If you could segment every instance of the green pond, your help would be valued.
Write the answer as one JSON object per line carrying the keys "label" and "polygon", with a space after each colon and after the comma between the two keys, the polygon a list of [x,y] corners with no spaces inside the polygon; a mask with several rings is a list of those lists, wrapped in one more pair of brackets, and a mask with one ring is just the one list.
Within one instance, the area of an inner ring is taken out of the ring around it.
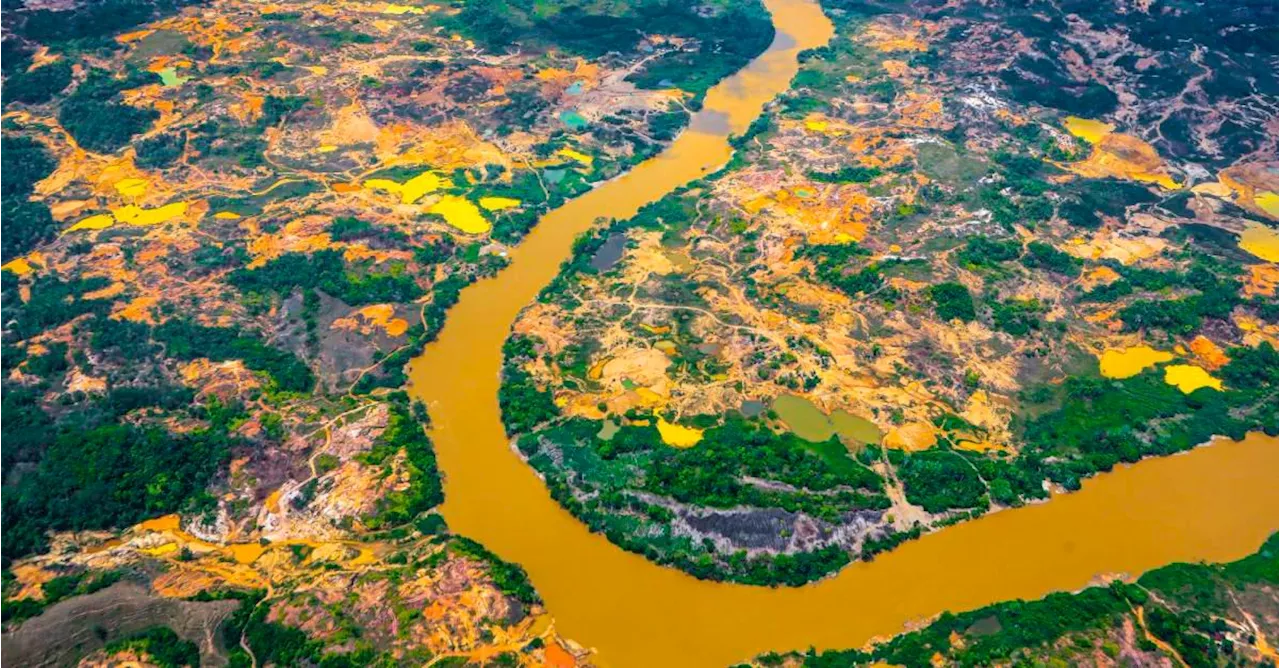
{"label": "green pond", "polygon": [[163,85],[167,87],[179,86],[193,78],[190,76],[179,75],[174,67],[167,67],[157,72]]}
{"label": "green pond", "polygon": [[855,447],[880,442],[881,435],[875,424],[866,419],[841,410],[837,410],[828,415],[807,399],[795,395],[785,394],[775,398],[771,408],[794,434],[806,440],[817,443],[824,442],[836,435],[849,447]]}

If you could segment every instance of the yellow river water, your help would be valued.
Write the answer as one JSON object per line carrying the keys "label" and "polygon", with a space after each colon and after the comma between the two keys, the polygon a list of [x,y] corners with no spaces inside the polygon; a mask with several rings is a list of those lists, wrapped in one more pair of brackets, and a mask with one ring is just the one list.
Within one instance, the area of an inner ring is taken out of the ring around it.
{"label": "yellow river water", "polygon": [[1136,573],[1177,560],[1228,560],[1250,553],[1277,525],[1277,442],[1262,436],[1200,448],[1184,455],[1148,461],[1087,481],[1082,490],[1039,505],[998,513],[928,535],[867,563],[854,564],[828,580],[798,589],[768,589],[701,581],[623,551],[588,530],[555,503],[533,471],[513,454],[503,433],[497,401],[502,342],[519,310],[554,276],[576,237],[600,217],[628,217],[643,205],[723,165],[731,157],[726,135],[743,131],[771,98],[785,89],[797,69],[797,52],[827,42],[833,28],[813,0],[765,0],[779,32],[771,49],[707,94],[705,109],[664,153],[546,215],[513,255],[507,269],[464,290],[438,340],[410,365],[412,393],[429,404],[439,463],[445,477],[444,515],[454,531],[481,541],[500,556],[525,566],[562,634],[597,650],[603,666],[723,666],[769,650],[860,646],[873,637],[896,634],[910,621],[1017,597],[1039,597],[1051,591],[1080,588],[1101,573]]}

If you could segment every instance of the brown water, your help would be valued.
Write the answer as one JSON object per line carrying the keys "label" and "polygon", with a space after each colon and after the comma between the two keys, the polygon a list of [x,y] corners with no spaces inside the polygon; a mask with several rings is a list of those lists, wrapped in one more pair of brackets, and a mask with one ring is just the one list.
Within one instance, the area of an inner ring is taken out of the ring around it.
{"label": "brown water", "polygon": [[766,0],[780,34],[771,50],[707,94],[706,109],[665,153],[547,215],[514,253],[508,269],[465,290],[441,335],[411,367],[412,393],[429,404],[440,466],[445,476],[444,516],[455,531],[481,541],[500,556],[525,566],[563,634],[599,651],[599,662],[609,666],[723,666],[767,650],[860,646],[873,636],[897,633],[907,621],[1015,597],[1038,597],[1054,590],[1079,588],[1103,572],[1137,573],[1176,560],[1227,560],[1249,553],[1277,526],[1277,442],[1260,436],[1238,443],[1225,442],[1180,456],[1147,462],[1086,482],[1083,490],[1041,505],[996,514],[929,535],[866,564],[854,564],[835,577],[805,588],[773,590],[700,581],[623,551],[588,530],[553,502],[539,479],[507,446],[497,404],[501,345],[516,315],[556,273],[574,238],[600,217],[629,217],[642,205],[722,165],[729,157],[726,133],[743,131],[768,99],[785,89],[795,72],[797,51],[825,43],[832,28],[813,0]]}

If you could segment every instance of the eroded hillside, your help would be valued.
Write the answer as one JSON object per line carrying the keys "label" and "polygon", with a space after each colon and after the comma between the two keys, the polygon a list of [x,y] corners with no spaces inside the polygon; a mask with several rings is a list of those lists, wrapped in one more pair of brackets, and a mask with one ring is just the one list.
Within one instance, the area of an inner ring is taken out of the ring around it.
{"label": "eroded hillside", "polygon": [[1188,449],[1213,437],[1276,427],[1277,276],[1274,30],[1265,19],[1188,3],[917,4],[825,2],[839,32],[829,46],[809,53],[792,89],[737,143],[738,153],[729,167],[579,242],[575,258],[516,323],[507,347],[502,403],[509,434],[561,504],[620,546],[705,578],[798,585],[935,528],[1079,487],[1080,479],[1122,463]]}

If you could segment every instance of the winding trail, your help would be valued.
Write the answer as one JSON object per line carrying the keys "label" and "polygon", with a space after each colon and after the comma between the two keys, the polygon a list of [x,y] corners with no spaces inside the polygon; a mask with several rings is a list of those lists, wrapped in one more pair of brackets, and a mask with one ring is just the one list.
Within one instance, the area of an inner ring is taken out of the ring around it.
{"label": "winding trail", "polygon": [[589,531],[554,502],[537,476],[511,451],[501,423],[497,400],[502,344],[515,317],[556,274],[575,237],[601,217],[628,218],[643,205],[725,164],[730,157],[729,134],[743,132],[770,99],[785,89],[796,72],[798,51],[827,43],[833,28],[814,0],[765,0],[778,30],[773,46],[744,69],[708,92],[704,109],[667,151],[545,216],[517,249],[507,269],[464,290],[439,337],[410,367],[411,393],[429,405],[438,460],[445,477],[444,515],[452,528],[527,569],[562,634],[599,651],[598,661],[607,666],[724,666],[770,650],[860,646],[873,637],[898,633],[908,621],[1012,598],[1036,598],[1054,590],[1079,588],[1104,573],[1136,573],[1177,560],[1230,560],[1252,552],[1277,525],[1274,501],[1279,493],[1277,440],[1256,435],[1238,443],[1225,441],[1178,456],[1153,460],[1087,481],[1082,491],[1036,506],[998,513],[923,537],[869,563],[853,564],[835,577],[798,589],[766,589],[701,581],[627,553]]}

